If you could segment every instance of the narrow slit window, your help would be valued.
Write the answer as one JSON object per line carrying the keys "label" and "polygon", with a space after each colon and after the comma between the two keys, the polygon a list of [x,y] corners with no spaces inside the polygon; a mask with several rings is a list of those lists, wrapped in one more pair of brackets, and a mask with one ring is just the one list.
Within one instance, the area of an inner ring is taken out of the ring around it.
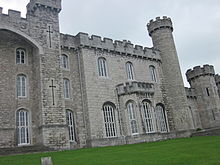
{"label": "narrow slit window", "polygon": [[207,96],[210,96],[209,88],[206,88]]}

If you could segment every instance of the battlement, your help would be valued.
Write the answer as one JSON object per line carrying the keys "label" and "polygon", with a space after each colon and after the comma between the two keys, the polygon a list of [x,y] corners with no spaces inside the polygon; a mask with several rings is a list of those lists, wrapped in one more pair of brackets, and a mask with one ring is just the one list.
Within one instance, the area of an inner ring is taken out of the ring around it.
{"label": "battlement", "polygon": [[61,34],[61,45],[62,47],[75,48],[80,47],[78,46],[85,47],[99,49],[108,51],[109,52],[116,52],[120,54],[130,55],[139,57],[143,58],[147,58],[159,61],[161,61],[160,53],[159,51],[152,48],[147,48],[139,45],[135,45],[128,41],[127,40],[119,41],[118,40],[114,41],[111,39],[107,38],[103,38],[99,36],[93,35],[91,37],[86,33],[79,32],[76,36],[73,36]]}
{"label": "battlement", "polygon": [[137,93],[146,94],[150,97],[154,95],[154,85],[152,83],[138,82],[125,82],[127,83],[117,85],[116,88],[117,93],[119,96],[129,94]]}
{"label": "battlement", "polygon": [[21,12],[19,11],[14,10],[10,9],[8,10],[8,14],[4,14],[3,12],[3,8],[1,6],[0,8],[0,17],[2,17],[2,18],[1,22],[5,22],[4,21],[8,23],[9,21],[7,20],[15,20],[13,19],[17,20],[22,19],[22,20],[27,19],[22,17],[21,16]]}
{"label": "battlement", "polygon": [[193,88],[191,88],[185,87],[185,90],[187,98],[192,98],[196,99],[195,89]]}
{"label": "battlement", "polygon": [[201,76],[204,76],[209,75],[214,76],[215,74],[214,67],[211,65],[203,65],[203,67],[197,66],[192,69],[187,70],[186,75],[188,82],[189,82],[193,79],[197,78]]}
{"label": "battlement", "polygon": [[154,19],[150,20],[150,21],[147,25],[148,30],[150,37],[154,31],[165,28],[171,29],[171,31],[173,31],[173,27],[172,22],[170,18],[166,16],[161,17],[163,18],[157,17],[156,16],[156,20],[152,20]]}
{"label": "battlement", "polygon": [[61,11],[61,0],[30,0],[30,1],[27,6],[27,11],[30,12],[34,12],[38,7],[42,7],[50,9],[54,11],[59,12]]}
{"label": "battlement", "polygon": [[215,75],[215,78],[216,84],[220,84],[220,75],[216,74],[218,75]]}

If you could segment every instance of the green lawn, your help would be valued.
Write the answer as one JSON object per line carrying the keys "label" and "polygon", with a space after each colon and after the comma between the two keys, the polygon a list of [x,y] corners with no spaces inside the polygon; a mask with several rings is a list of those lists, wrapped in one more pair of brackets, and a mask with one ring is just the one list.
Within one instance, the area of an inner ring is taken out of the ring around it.
{"label": "green lawn", "polygon": [[145,143],[129,145],[111,147],[97,148],[83,149],[72,151],[67,151],[47,153],[30,154],[13,156],[8,156],[0,157],[0,165],[40,165],[40,158],[42,157],[51,156],[53,161],[54,165],[220,165],[220,136],[215,136],[211,137],[198,137],[179,139],[165,141],[159,142]]}

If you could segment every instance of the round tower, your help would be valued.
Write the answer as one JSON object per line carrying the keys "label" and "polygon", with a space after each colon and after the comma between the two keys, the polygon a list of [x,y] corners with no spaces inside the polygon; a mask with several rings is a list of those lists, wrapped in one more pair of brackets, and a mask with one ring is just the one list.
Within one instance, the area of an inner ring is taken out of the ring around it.
{"label": "round tower", "polygon": [[163,88],[163,93],[165,105],[168,112],[169,123],[171,127],[171,130],[187,130],[192,128],[189,120],[188,113],[188,108],[186,95],[185,91],[182,77],[179,63],[176,49],[172,33],[173,31],[173,27],[171,19],[163,15],[163,18],[157,17],[156,20],[152,20],[147,24],[148,32],[152,39],[154,48],[159,50],[161,55],[162,63],[163,76],[162,80]]}
{"label": "round tower", "polygon": [[203,128],[209,128],[213,127],[220,126],[220,101],[218,93],[218,89],[216,84],[214,67],[210,65],[204,65],[203,67],[197,66],[192,69],[189,69],[186,73],[187,79],[191,86],[191,87],[195,89],[195,91],[197,98],[198,108],[201,121]]}

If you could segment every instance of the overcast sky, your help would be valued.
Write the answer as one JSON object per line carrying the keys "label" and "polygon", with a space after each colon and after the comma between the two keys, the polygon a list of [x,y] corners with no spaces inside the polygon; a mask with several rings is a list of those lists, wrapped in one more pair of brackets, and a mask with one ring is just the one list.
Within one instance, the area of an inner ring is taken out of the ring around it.
{"label": "overcast sky", "polygon": [[[142,45],[148,47],[152,47],[152,42],[147,32],[146,25],[150,19],[160,16],[166,15],[172,18],[174,26],[174,36],[185,85],[188,86],[185,77],[185,73],[188,68],[191,68],[197,65],[210,64],[215,66],[216,73],[220,73],[220,64],[219,66],[220,58],[220,0],[63,0],[62,5],[63,9],[60,14],[60,20],[61,32],[75,35],[79,32],[84,32],[101,36],[111,38],[114,40],[121,40],[125,39],[130,41],[135,44]],[[30,0],[0,0],[0,6],[3,7],[3,12],[7,13],[8,8],[18,10],[22,12],[22,16],[25,17],[26,11],[26,5]]]}

